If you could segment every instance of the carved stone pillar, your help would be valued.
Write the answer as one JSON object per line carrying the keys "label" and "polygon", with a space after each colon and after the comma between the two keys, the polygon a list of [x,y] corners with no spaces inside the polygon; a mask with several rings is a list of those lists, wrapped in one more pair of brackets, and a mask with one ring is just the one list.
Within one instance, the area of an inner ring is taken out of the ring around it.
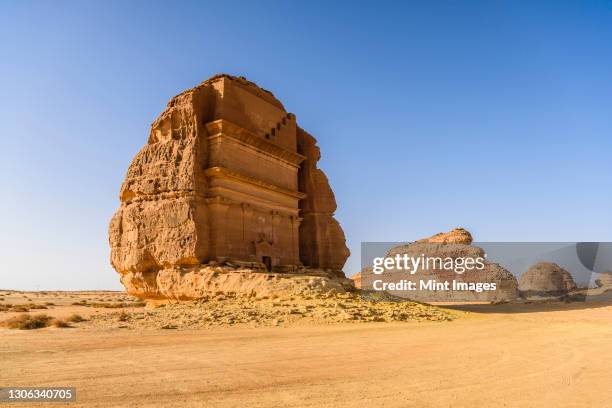
{"label": "carved stone pillar", "polygon": [[220,197],[209,199],[209,207],[211,215],[211,258],[216,259],[228,256],[226,237],[227,212],[229,205],[223,201]]}
{"label": "carved stone pillar", "polygon": [[292,229],[291,231],[292,263],[295,265],[300,264],[299,246],[299,228],[302,220],[303,219],[297,216],[290,216]]}
{"label": "carved stone pillar", "polygon": [[273,259],[273,265],[279,265],[283,256],[282,252],[282,245],[280,237],[281,220],[281,216],[278,211],[271,211],[272,229],[272,233]]}
{"label": "carved stone pillar", "polygon": [[249,260],[254,261],[259,261],[256,257],[256,252],[255,245],[257,237],[256,234],[256,223],[254,219],[254,212],[253,208],[250,204],[244,203],[242,204],[243,214],[243,225],[244,229],[243,234],[243,238],[247,256]]}

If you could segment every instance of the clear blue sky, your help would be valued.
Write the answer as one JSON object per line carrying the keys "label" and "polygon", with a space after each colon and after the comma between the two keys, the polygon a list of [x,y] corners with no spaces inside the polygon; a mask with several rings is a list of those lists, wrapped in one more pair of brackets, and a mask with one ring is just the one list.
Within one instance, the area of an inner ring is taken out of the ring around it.
{"label": "clear blue sky", "polygon": [[0,287],[28,289],[84,289],[121,288],[117,275],[109,265],[107,223],[119,204],[118,191],[132,157],[146,141],[149,126],[172,96],[219,72],[242,75],[273,91],[304,127],[318,138],[323,155],[320,166],[327,172],[339,204],[337,214],[354,255],[345,268],[348,275],[358,271],[360,241],[409,241],[457,226],[467,227],[480,241],[612,241],[612,2],[454,1],[388,2],[264,2],[213,2],[5,1],[0,2],[0,99],[2,195],[0,202]]}

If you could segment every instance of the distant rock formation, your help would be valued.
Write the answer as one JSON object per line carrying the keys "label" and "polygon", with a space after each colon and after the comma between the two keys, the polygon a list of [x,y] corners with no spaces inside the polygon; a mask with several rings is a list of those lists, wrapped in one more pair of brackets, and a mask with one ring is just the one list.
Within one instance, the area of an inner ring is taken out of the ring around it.
{"label": "distant rock formation", "polygon": [[359,272],[352,276],[351,278],[355,287],[355,288],[360,289],[362,288],[362,276],[365,275],[372,274],[371,268],[365,268],[364,271]]}
{"label": "distant rock formation", "polygon": [[456,228],[448,232],[436,234],[428,238],[417,240],[416,243],[432,243],[451,244],[455,244],[470,245],[473,241],[472,236],[469,231],[463,228]]}
{"label": "distant rock formation", "polygon": [[389,293],[414,300],[425,301],[502,301],[515,300],[518,296],[518,284],[514,275],[499,265],[486,260],[484,250],[472,245],[472,236],[468,231],[462,228],[458,228],[446,233],[440,233],[428,238],[418,240],[411,244],[394,247],[386,253],[384,257],[393,257],[406,255],[413,258],[426,257],[431,258],[450,259],[454,262],[461,258],[469,258],[473,259],[482,258],[484,267],[480,269],[465,270],[461,275],[452,270],[448,270],[439,266],[428,268],[419,268],[413,275],[403,270],[389,270],[380,275],[374,274],[371,267],[366,268],[352,278],[356,286],[364,290],[374,290],[373,284],[375,279],[382,279],[386,282],[410,281],[418,285],[420,281],[428,281],[433,280],[439,283],[447,282],[451,285],[453,281],[470,284],[484,283],[495,284],[496,289],[491,291],[455,290],[417,290],[413,291],[397,290],[388,290]]}
{"label": "distant rock formation", "polygon": [[599,286],[597,287],[601,287],[608,288],[606,287],[612,288],[612,271],[608,271],[606,272],[600,273],[595,282]]}
{"label": "distant rock formation", "polygon": [[562,296],[578,288],[570,273],[555,263],[545,262],[540,262],[530,267],[519,279],[519,289],[523,297],[540,296]]}
{"label": "distant rock formation", "polygon": [[[217,75],[171,99],[166,108],[152,125],[148,141],[132,161],[120,192],[121,206],[112,218],[109,229],[111,262],[129,293],[144,298],[192,298],[207,290],[210,274],[203,266],[233,265],[236,269],[321,276],[326,279],[345,279],[342,269],[349,254],[342,229],[333,216],[336,209],[336,201],[325,174],[316,166],[321,154],[313,137],[298,126],[296,120],[271,93],[240,77]],[[259,282],[262,277],[251,277]]]}

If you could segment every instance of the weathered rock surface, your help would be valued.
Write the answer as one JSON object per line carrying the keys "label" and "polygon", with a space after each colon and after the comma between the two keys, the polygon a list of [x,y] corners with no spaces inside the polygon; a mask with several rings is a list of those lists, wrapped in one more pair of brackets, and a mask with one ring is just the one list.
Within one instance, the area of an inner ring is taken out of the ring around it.
{"label": "weathered rock surface", "polygon": [[600,287],[608,287],[612,288],[612,271],[608,271],[600,274],[599,275],[596,280],[596,284]]}
{"label": "weathered rock surface", "polygon": [[[358,272],[358,273],[352,276],[351,278],[355,287],[355,288],[360,289],[362,288],[362,272]],[[368,274],[369,272],[371,275],[371,270],[369,271],[364,271],[364,274]]]}
{"label": "weathered rock surface", "polygon": [[300,202],[301,215],[303,219],[300,228],[300,258],[306,264],[315,267],[325,267],[337,270],[341,270],[350,253],[345,244],[345,237],[340,224],[332,217],[337,207],[335,197],[325,174],[316,165],[320,158],[320,151],[313,136],[298,127],[298,151],[306,157],[300,170],[299,184],[300,190],[306,193],[306,198]]}
{"label": "weathered rock surface", "polygon": [[466,229],[462,228],[456,228],[448,232],[436,234],[428,238],[417,240],[416,243],[433,243],[450,244],[454,244],[471,245],[472,241],[473,241],[472,236]]}
{"label": "weathered rock surface", "polygon": [[541,262],[530,267],[519,279],[519,290],[524,297],[539,296],[561,296],[566,294],[571,291],[576,290],[577,286],[570,273],[555,263]]}
{"label": "weathered rock surface", "polygon": [[259,297],[272,296],[293,296],[306,293],[314,293],[318,294],[330,292],[342,293],[353,288],[352,281],[345,278],[332,277],[322,274],[318,276],[299,274],[275,273],[244,268],[205,266],[198,266],[188,268],[182,267],[169,268],[154,272],[129,272],[121,277],[122,282],[130,294],[152,300],[191,300],[220,293],[229,293]]}
{"label": "weathered rock surface", "polygon": [[286,271],[306,275],[325,275],[326,279],[344,279],[342,268],[349,254],[342,229],[333,216],[336,206],[335,198],[325,175],[316,165],[321,155],[314,138],[297,126],[296,120],[271,93],[240,77],[218,75],[172,98],[160,116],[153,122],[147,143],[133,159],[120,192],[121,205],[110,221],[109,234],[112,266],[118,271],[129,293],[145,298],[192,298],[198,293],[204,293],[212,282],[202,268],[206,264],[230,261],[241,266],[227,280],[266,268],[274,272]]}
{"label": "weathered rock surface", "polygon": [[[421,289],[412,291],[400,290],[388,290],[389,293],[414,300],[430,302],[435,301],[508,301],[518,298],[518,283],[513,274],[497,264],[486,260],[484,250],[471,245],[472,239],[471,234],[460,227],[447,233],[443,233],[405,245],[395,247],[388,251],[385,257],[406,256],[413,258],[427,257],[453,261],[470,258],[474,260],[481,258],[484,265],[483,269],[466,270],[462,273],[458,273],[453,270],[448,270],[433,262],[428,268],[419,267],[414,274],[401,270],[394,269],[387,271],[380,275],[373,274],[372,268],[366,268],[358,274],[356,283],[363,289],[369,290],[374,289],[373,282],[377,279],[394,283],[405,281],[413,282],[418,286],[420,282],[433,280],[437,283],[449,282],[450,290],[437,290]],[[452,290],[452,281],[469,284],[488,283],[497,285],[495,290],[476,291],[472,290]]]}

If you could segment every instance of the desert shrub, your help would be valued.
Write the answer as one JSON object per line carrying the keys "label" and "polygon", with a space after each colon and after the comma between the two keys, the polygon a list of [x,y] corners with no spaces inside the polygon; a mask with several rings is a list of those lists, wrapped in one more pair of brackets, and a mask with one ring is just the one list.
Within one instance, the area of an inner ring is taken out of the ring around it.
{"label": "desert shrub", "polygon": [[96,308],[118,308],[122,307],[122,305],[118,303],[112,303],[106,304],[108,303],[95,302],[91,302],[93,303],[89,303],[88,306]]}
{"label": "desert shrub", "polygon": [[73,302],[72,305],[79,306],[88,306],[88,304],[86,300],[81,300],[79,301]]}
{"label": "desert shrub", "polygon": [[69,328],[71,327],[69,323],[67,321],[60,319],[54,319],[51,321],[51,325],[58,328]]}
{"label": "desert shrub", "polygon": [[129,315],[129,314],[124,311],[121,311],[118,316],[118,321],[124,322],[128,320],[130,316]]}
{"label": "desert shrub", "polygon": [[10,311],[15,312],[28,312],[29,310],[29,308],[25,305],[13,305],[10,310]]}
{"label": "desert shrub", "polygon": [[77,314],[73,314],[66,319],[69,322],[77,323],[80,322],[85,321],[85,320],[81,315]]}
{"label": "desert shrub", "polygon": [[48,309],[47,306],[41,304],[29,303],[25,305],[24,306],[30,309]]}
{"label": "desert shrub", "polygon": [[21,314],[21,315],[8,319],[2,322],[2,325],[7,327],[10,329],[18,329],[22,330],[43,328],[48,326],[50,322],[53,318],[45,314],[31,315],[25,314]]}
{"label": "desert shrub", "polygon": [[55,306],[55,303],[51,302],[46,302],[45,305],[50,306]]}

